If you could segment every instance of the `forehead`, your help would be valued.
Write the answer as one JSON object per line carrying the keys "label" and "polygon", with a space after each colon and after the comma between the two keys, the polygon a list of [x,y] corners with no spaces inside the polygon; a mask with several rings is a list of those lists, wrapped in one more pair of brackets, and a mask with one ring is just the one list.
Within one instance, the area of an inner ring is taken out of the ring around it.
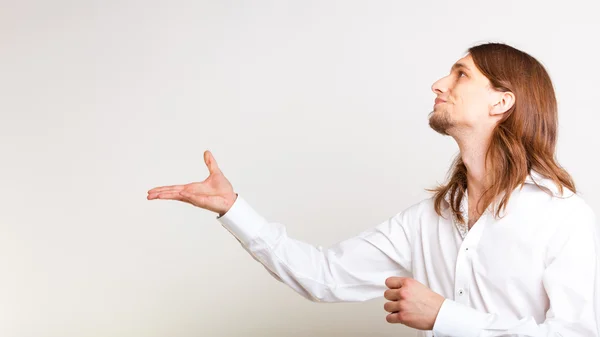
{"label": "forehead", "polygon": [[476,82],[480,82],[486,85],[490,84],[489,83],[489,79],[478,69],[473,60],[470,54],[467,55],[458,60],[453,64],[451,68],[451,72],[460,70],[464,71],[468,74],[470,78]]}
{"label": "forehead", "polygon": [[467,54],[467,55],[458,60],[452,65],[452,69],[459,68],[465,68],[473,72],[477,71],[477,69],[470,54]]}

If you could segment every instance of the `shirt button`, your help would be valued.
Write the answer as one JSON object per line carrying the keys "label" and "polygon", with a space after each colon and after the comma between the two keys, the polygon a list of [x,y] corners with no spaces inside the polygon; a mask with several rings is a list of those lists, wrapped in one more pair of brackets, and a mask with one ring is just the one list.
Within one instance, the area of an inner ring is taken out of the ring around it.
{"label": "shirt button", "polygon": [[464,294],[464,290],[462,288],[458,290],[458,295],[461,296]]}

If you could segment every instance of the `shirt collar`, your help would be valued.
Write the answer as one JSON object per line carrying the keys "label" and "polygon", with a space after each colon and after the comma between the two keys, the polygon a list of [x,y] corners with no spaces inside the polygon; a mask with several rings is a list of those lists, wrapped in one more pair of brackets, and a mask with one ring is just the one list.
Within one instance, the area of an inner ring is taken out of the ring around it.
{"label": "shirt collar", "polygon": [[[538,185],[551,191],[554,196],[559,196],[560,194],[559,186],[551,179],[547,178],[543,176],[539,173],[533,170],[532,170],[525,180],[523,184],[529,184]],[[568,194],[569,190],[565,188],[562,194]]]}
{"label": "shirt collar", "polygon": [[[517,190],[521,188],[526,184],[538,185],[542,187],[550,190],[554,196],[558,196],[560,193],[558,186],[552,180],[545,177],[538,173],[537,171],[531,170],[530,174],[525,178],[524,182],[517,187]],[[445,195],[444,198],[447,204],[446,205],[448,208],[450,204],[450,196],[451,194],[449,190]],[[568,194],[572,193],[568,189],[564,189],[564,194]],[[464,192],[463,200],[468,197],[467,191]]]}

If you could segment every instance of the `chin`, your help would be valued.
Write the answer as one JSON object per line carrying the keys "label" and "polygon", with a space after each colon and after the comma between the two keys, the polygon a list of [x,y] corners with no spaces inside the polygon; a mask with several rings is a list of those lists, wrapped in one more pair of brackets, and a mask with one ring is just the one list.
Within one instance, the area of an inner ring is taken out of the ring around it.
{"label": "chin", "polygon": [[444,111],[435,112],[435,110],[429,114],[429,126],[435,131],[443,135],[451,135],[451,130],[454,126],[454,123]]}

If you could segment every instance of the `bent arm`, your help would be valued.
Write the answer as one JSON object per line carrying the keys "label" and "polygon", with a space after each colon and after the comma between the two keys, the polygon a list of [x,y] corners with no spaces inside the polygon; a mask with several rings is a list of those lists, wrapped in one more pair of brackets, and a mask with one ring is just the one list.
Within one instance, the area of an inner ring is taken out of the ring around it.
{"label": "bent arm", "polygon": [[240,195],[226,214],[216,219],[233,234],[246,250],[269,271],[271,275],[307,299],[317,302],[356,302],[381,297],[386,289],[385,280],[392,276],[404,276],[411,277],[411,262],[410,235],[408,227],[401,221],[402,213],[397,214],[369,230],[364,231],[356,236],[337,243],[327,249],[309,244],[289,237],[283,224],[268,221],[252,208]]}

